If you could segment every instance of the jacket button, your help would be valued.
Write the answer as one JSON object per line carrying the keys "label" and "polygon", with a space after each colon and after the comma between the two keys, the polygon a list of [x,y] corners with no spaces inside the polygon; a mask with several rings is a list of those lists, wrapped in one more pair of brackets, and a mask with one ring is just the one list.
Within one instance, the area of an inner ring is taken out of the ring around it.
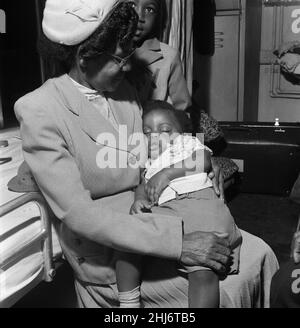
{"label": "jacket button", "polygon": [[129,164],[135,165],[137,162],[137,160],[135,156],[131,155],[129,155],[128,160]]}
{"label": "jacket button", "polygon": [[79,257],[77,258],[78,264],[81,264],[85,262],[85,258],[83,257]]}

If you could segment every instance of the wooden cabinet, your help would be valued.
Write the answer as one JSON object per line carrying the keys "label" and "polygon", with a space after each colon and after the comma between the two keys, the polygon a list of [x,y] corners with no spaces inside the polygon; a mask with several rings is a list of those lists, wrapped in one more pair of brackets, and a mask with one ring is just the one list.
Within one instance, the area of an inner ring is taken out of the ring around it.
{"label": "wooden cabinet", "polygon": [[216,0],[215,3],[217,12],[218,11],[223,11],[234,10],[238,10],[242,7],[241,6],[240,0]]}
{"label": "wooden cabinet", "polygon": [[215,53],[211,60],[211,70],[209,96],[209,113],[218,120],[223,121],[234,121],[239,119],[239,97],[241,97],[240,72],[239,67],[241,47],[240,46],[240,10],[235,10],[231,11],[218,11],[215,20]]}
{"label": "wooden cabinet", "polygon": [[237,0],[221,0],[216,2],[215,31],[215,50],[213,56],[202,56],[196,53],[195,56],[195,79],[199,82],[200,86],[194,96],[196,101],[203,107],[215,118],[220,121],[237,121],[243,119],[244,65],[245,33],[245,1]]}

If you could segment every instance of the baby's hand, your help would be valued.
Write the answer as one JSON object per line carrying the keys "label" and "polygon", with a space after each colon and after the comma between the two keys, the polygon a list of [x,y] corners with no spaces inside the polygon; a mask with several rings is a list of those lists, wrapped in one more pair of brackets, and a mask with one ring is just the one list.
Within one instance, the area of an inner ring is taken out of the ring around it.
{"label": "baby's hand", "polygon": [[151,205],[150,202],[145,199],[138,199],[140,200],[136,200],[131,207],[130,212],[131,215],[136,214],[141,214],[148,211],[149,213],[151,209]]}
{"label": "baby's hand", "polygon": [[169,185],[170,181],[167,175],[162,171],[161,171],[155,175],[149,180],[145,186],[145,191],[148,197],[152,204],[157,204],[160,196],[164,189]]}

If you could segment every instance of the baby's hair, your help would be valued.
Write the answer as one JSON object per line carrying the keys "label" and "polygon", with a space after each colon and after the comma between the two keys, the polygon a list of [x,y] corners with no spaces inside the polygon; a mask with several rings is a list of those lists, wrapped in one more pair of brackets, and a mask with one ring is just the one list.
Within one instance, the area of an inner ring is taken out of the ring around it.
{"label": "baby's hair", "polygon": [[144,113],[143,115],[144,117],[151,112],[156,111],[164,111],[171,115],[172,117],[178,125],[181,131],[178,132],[183,133],[192,133],[192,124],[187,114],[183,111],[177,110],[169,103],[165,101],[155,100],[151,100],[153,101],[148,101],[144,107]]}

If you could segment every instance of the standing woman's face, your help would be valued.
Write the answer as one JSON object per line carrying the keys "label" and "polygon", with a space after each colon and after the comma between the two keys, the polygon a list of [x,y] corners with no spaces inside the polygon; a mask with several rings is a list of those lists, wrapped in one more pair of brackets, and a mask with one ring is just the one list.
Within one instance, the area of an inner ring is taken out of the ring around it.
{"label": "standing woman's face", "polygon": [[135,10],[139,17],[138,26],[136,34],[133,40],[139,46],[147,39],[153,36],[156,26],[158,23],[158,19],[160,8],[159,0],[132,0],[128,1],[132,6]]}
{"label": "standing woman's face", "polygon": [[83,81],[78,81],[83,84],[100,92],[111,92],[116,90],[123,79],[125,75],[131,68],[130,57],[132,53],[131,52],[122,50],[122,48],[118,46],[115,52],[112,54],[104,52],[97,57],[92,59],[80,59],[80,67],[83,74]]}

